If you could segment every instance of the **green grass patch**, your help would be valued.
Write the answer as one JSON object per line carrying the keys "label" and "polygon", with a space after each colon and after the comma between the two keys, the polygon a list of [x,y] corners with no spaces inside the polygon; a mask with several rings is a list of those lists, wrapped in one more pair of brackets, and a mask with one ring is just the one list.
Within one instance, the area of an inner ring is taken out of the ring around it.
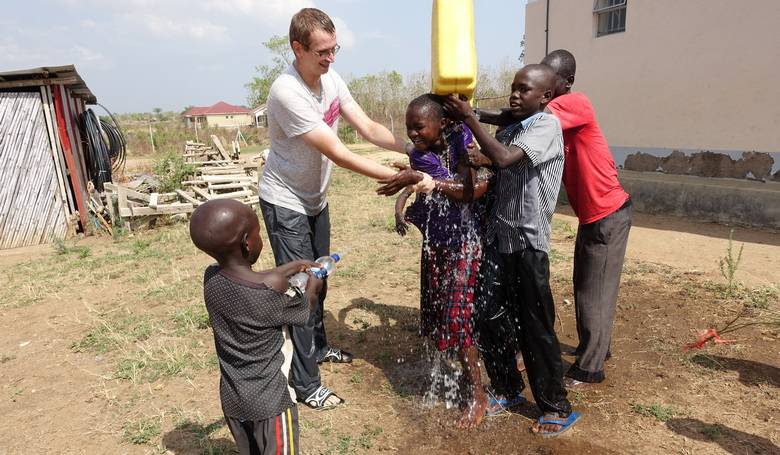
{"label": "green grass patch", "polygon": [[630,405],[633,412],[646,417],[653,417],[662,422],[666,422],[675,416],[675,410],[671,407],[659,404],[652,404],[648,405],[637,403],[631,403]]}
{"label": "green grass patch", "polygon": [[138,351],[125,355],[117,362],[113,377],[117,379],[128,380],[134,383],[141,382],[153,382],[162,378],[178,376],[188,376],[197,371],[213,367],[214,363],[211,355],[198,355],[191,349],[185,349],[177,343],[161,342],[158,347],[140,346]]}
{"label": "green grass patch", "polygon": [[161,419],[158,415],[153,417],[145,417],[133,422],[128,422],[124,427],[123,440],[128,443],[140,445],[141,444],[148,444],[161,433]]}
{"label": "green grass patch", "polygon": [[154,323],[149,315],[126,314],[118,318],[112,319],[108,318],[104,315],[99,320],[99,324],[88,332],[85,336],[71,345],[71,349],[75,352],[88,352],[105,353],[135,342],[148,339],[155,328]]}
{"label": "green grass patch", "polygon": [[375,443],[375,439],[383,433],[383,428],[373,425],[369,424],[365,424],[363,430],[358,438],[358,444],[361,448],[366,449],[372,449]]}
{"label": "green grass patch", "polygon": [[177,328],[177,331],[180,335],[192,331],[207,329],[210,325],[210,321],[208,313],[203,304],[196,304],[194,305],[189,305],[176,311],[172,318],[173,322]]}

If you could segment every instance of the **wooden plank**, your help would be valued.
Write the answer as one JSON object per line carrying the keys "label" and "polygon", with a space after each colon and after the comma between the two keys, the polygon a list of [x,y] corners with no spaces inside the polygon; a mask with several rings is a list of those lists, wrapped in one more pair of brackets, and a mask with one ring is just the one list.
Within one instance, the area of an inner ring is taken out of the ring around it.
{"label": "wooden plank", "polygon": [[194,192],[207,200],[210,200],[214,197],[205,191],[197,187],[192,187],[193,192]]}
{"label": "wooden plank", "polygon": [[194,209],[194,205],[190,203],[176,203],[174,204],[158,205],[156,209],[149,207],[139,207],[131,208],[131,217],[140,216],[147,216],[171,214],[186,213],[191,213]]}
{"label": "wooden plank", "polygon": [[227,193],[216,194],[212,195],[212,199],[238,199],[251,196],[253,192],[249,190],[245,190],[243,191],[239,191]]}
{"label": "wooden plank", "polygon": [[226,184],[209,184],[208,187],[209,190],[214,190],[235,189],[248,189],[248,183],[228,183]]}
{"label": "wooden plank", "polygon": [[153,209],[157,209],[158,205],[158,201],[159,195],[158,193],[152,193],[149,198],[149,201],[148,206]]}
{"label": "wooden plank", "polygon": [[227,167],[223,169],[217,168],[199,168],[198,171],[203,175],[246,175],[241,168]]}
{"label": "wooden plank", "polygon": [[63,85],[70,85],[79,83],[78,77],[64,77],[62,78],[52,78],[32,79],[13,81],[0,81],[0,89],[30,87],[56,85],[54,84]]}
{"label": "wooden plank", "polygon": [[52,90],[55,110],[57,127],[59,134],[59,138],[62,144],[66,162],[69,172],[70,180],[74,190],[74,196],[79,214],[80,221],[83,229],[86,229],[88,209],[86,205],[86,195],[84,185],[80,178],[76,162],[74,159],[73,150],[66,129],[64,107],[64,101],[61,96],[58,86],[54,86]]}
{"label": "wooden plank", "polygon": [[120,215],[124,216],[122,214],[124,210],[129,210],[127,195],[127,189],[123,187],[119,186],[117,188],[118,200]]}
{"label": "wooden plank", "polygon": [[125,199],[130,198],[141,201],[145,203],[150,203],[150,195],[145,193],[139,192],[122,186],[114,185],[118,188],[122,188]]}
{"label": "wooden plank", "polygon": [[51,87],[47,86],[41,88],[45,95],[44,100],[44,113],[48,112],[50,123],[50,134],[53,141],[53,152],[58,163],[64,187],[66,191],[67,213],[67,219],[70,219],[70,215],[77,213],[77,207],[74,198],[75,196],[70,187],[69,178],[69,174],[57,126],[53,97]]}
{"label": "wooden plank", "polygon": [[205,186],[209,183],[203,180],[187,180],[181,182],[183,186]]}
{"label": "wooden plank", "polygon": [[211,183],[224,183],[247,182],[254,182],[254,178],[250,176],[237,174],[230,175],[219,175],[215,176],[205,175],[201,176],[200,179],[206,182]]}
{"label": "wooden plank", "polygon": [[215,146],[219,152],[225,160],[232,160],[231,156],[227,153],[219,138],[215,135],[211,135],[211,138],[214,143]]}
{"label": "wooden plank", "polygon": [[202,205],[203,201],[198,200],[182,190],[177,189],[176,192],[180,197],[187,201],[191,203],[196,207]]}
{"label": "wooden plank", "polygon": [[237,164],[240,162],[233,160],[213,160],[209,161],[191,161],[190,163],[194,165],[212,165],[214,166],[228,164]]}
{"label": "wooden plank", "polygon": [[[42,108],[47,131],[47,136],[49,139],[50,153],[54,162],[60,197],[62,201],[67,201],[67,194],[64,181],[64,175],[58,159],[57,160],[56,151],[55,138],[53,132],[53,128],[51,120],[51,114],[48,109],[48,103],[46,103],[47,96],[45,92],[46,88],[42,87],[40,88],[42,103]],[[64,204],[65,213],[67,216],[67,204]]]}

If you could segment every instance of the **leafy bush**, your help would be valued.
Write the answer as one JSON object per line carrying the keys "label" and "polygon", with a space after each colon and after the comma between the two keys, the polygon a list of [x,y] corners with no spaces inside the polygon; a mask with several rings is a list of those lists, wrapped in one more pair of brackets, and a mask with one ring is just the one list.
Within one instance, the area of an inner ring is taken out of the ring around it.
{"label": "leafy bush", "polygon": [[154,168],[154,172],[160,181],[160,192],[169,192],[182,187],[181,182],[186,180],[195,173],[195,166],[191,164],[185,163],[184,158],[179,154],[172,152],[163,155],[155,161]]}

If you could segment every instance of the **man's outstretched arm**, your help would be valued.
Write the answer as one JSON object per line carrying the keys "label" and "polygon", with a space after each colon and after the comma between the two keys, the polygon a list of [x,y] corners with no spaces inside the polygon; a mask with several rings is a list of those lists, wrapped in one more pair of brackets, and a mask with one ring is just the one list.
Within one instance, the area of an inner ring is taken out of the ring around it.
{"label": "man's outstretched arm", "polygon": [[396,137],[383,125],[369,118],[362,109],[357,102],[353,101],[342,108],[341,113],[345,120],[350,123],[361,136],[373,144],[383,148],[401,153],[406,153],[405,148],[406,140]]}
{"label": "man's outstretched arm", "polygon": [[308,144],[330,159],[336,165],[377,180],[390,178],[397,172],[392,169],[382,165],[372,160],[354,153],[345,146],[331,128],[324,124],[302,135],[301,138]]}

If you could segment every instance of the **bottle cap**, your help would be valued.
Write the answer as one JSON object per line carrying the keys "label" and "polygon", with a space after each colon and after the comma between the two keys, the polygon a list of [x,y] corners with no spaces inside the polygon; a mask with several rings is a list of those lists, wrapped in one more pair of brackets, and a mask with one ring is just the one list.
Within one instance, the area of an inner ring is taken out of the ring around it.
{"label": "bottle cap", "polygon": [[309,270],[315,277],[319,279],[323,279],[327,277],[328,273],[326,269],[318,267],[311,267]]}
{"label": "bottle cap", "polygon": [[340,261],[341,257],[339,253],[332,253],[331,256],[332,259],[336,262]]}

